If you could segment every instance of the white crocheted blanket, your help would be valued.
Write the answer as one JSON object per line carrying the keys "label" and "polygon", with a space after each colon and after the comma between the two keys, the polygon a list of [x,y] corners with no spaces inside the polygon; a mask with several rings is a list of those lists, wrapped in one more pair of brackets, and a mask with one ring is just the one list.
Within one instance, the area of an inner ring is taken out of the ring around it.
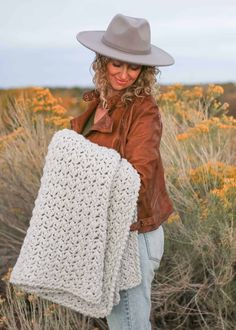
{"label": "white crocheted blanket", "polygon": [[137,220],[137,203],[140,186],[140,176],[133,166],[115,150],[93,143],[80,134],[70,129],[63,129],[54,134],[49,144],[40,185],[28,229],[16,263],[11,273],[10,282],[18,286],[27,292],[35,293],[44,298],[92,317],[104,317],[110,313],[112,306],[118,304],[120,299],[119,291],[139,285],[141,281],[141,275],[138,245],[138,231],[130,231],[130,225]]}

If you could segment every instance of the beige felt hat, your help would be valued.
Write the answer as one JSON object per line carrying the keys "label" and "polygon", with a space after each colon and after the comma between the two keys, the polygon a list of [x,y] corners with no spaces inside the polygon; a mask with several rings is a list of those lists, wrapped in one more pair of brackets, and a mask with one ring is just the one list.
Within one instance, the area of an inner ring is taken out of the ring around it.
{"label": "beige felt hat", "polygon": [[150,66],[168,66],[174,64],[174,58],[168,53],[162,49],[151,44],[151,34],[149,22],[145,19],[126,16],[121,14],[117,14],[112,19],[108,26],[106,31],[81,31],[76,36],[77,40],[83,45],[91,50],[108,57],[126,62]]}

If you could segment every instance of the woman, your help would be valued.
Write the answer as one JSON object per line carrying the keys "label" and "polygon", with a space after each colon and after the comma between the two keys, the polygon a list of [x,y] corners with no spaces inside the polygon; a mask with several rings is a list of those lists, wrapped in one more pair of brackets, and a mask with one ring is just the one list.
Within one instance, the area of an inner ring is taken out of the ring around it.
{"label": "woman", "polygon": [[107,317],[109,328],[113,330],[122,330],[131,329],[138,330],[151,329],[150,317],[151,307],[151,284],[162,257],[164,246],[164,233],[161,225],[170,215],[174,210],[166,188],[163,166],[159,148],[162,132],[162,124],[159,109],[153,96],[155,90],[156,76],[159,66],[173,65],[174,59],[168,53],[150,43],[150,27],[148,21],[142,18],[136,18],[118,14],[111,21],[106,31],[84,31],[77,34],[77,40],[85,46],[95,52],[96,56],[92,66],[95,73],[93,80],[96,89],[85,93],[83,97],[88,103],[88,109],[77,117],[71,120],[71,128],[93,142],[116,150],[133,165],[140,175],[141,181],[137,209],[137,222],[131,225],[130,230],[138,230],[138,235],[142,276],[142,283],[134,288],[120,291],[120,303],[114,306],[111,313]]}

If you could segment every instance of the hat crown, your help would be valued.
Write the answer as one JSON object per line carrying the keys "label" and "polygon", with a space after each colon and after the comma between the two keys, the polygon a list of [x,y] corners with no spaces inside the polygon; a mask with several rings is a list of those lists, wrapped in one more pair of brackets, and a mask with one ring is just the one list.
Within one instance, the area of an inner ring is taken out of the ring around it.
{"label": "hat crown", "polygon": [[107,57],[116,59],[124,62],[150,66],[166,66],[174,64],[174,58],[164,50],[156,46],[151,44],[151,31],[149,23],[145,18],[138,18],[122,15],[124,14],[118,14],[113,17],[106,30],[92,31],[81,31],[76,36],[77,40],[83,45],[93,51]]}
{"label": "hat crown", "polygon": [[151,33],[150,26],[147,20],[142,18],[136,18],[127,16],[120,14],[116,14],[113,18],[103,36],[102,41],[105,45],[121,51],[133,54],[149,54],[151,50]]}

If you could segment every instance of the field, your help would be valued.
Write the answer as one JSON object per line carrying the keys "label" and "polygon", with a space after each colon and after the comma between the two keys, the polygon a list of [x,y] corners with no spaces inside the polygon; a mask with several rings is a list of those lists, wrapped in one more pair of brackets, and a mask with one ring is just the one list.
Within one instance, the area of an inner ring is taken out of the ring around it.
{"label": "field", "polygon": [[[165,250],[160,268],[155,277],[152,290],[152,316],[153,330],[158,324],[158,329],[236,329],[236,164],[236,96],[234,84],[219,85],[215,84],[192,86],[176,85],[164,86],[157,90],[156,98],[160,108],[163,125],[163,134],[161,142],[161,153],[163,160],[167,185],[170,196],[174,203],[175,211],[164,225],[165,239]],[[39,185],[48,144],[55,131],[65,128],[70,128],[69,120],[84,110],[86,105],[81,97],[83,90],[78,88],[70,89],[54,89],[35,87],[23,89],[0,90],[0,264],[1,269],[0,324],[1,329],[82,329],[108,329],[105,319],[91,319],[13,287],[8,282],[10,271],[16,260],[28,226]]]}

